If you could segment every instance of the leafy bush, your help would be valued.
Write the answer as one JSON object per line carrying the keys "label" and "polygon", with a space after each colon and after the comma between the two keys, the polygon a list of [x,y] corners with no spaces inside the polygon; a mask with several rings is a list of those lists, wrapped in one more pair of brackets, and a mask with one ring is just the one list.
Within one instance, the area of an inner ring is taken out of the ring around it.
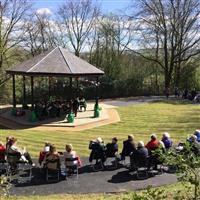
{"label": "leafy bush", "polygon": [[9,196],[9,194],[10,186],[11,186],[9,182],[7,177],[3,175],[1,175],[0,178],[0,196]]}

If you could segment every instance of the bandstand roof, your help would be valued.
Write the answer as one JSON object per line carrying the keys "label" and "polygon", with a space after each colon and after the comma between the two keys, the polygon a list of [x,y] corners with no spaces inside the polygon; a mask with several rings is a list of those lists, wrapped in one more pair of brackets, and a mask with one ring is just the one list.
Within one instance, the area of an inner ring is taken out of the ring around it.
{"label": "bandstand roof", "polygon": [[101,70],[90,64],[84,60],[76,56],[72,53],[65,49],[60,47],[55,48],[47,51],[43,53],[19,64],[5,71],[9,74],[21,75],[36,76],[67,76],[71,77],[76,76],[99,76],[104,74],[105,73]]}

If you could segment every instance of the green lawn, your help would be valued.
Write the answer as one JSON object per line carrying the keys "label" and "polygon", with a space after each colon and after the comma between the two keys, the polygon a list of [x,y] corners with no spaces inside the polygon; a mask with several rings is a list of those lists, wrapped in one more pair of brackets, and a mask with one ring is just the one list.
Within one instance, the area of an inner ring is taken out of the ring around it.
{"label": "green lawn", "polygon": [[127,134],[134,134],[136,141],[141,140],[147,142],[151,133],[156,133],[160,138],[163,131],[168,131],[171,135],[172,139],[177,142],[185,139],[188,135],[193,133],[195,129],[200,128],[200,106],[191,104],[183,103],[179,103],[175,101],[167,101],[165,102],[156,103],[135,105],[126,107],[119,107],[118,110],[121,118],[121,122],[92,129],[78,132],[58,131],[55,128],[50,131],[44,132],[46,131],[26,130],[8,130],[0,129],[0,140],[5,141],[5,137],[9,135],[17,137],[19,142],[19,146],[26,146],[28,150],[34,157],[38,156],[38,152],[42,149],[44,141],[48,141],[56,145],[60,151],[64,149],[65,144],[69,143],[73,144],[75,149],[80,155],[85,156],[89,155],[88,144],[90,140],[100,136],[108,143],[113,136],[118,137],[119,141],[120,149],[121,147],[122,141],[126,139]]}
{"label": "green lawn", "polygon": [[[10,196],[9,198],[0,196],[0,200],[59,200],[57,199],[62,200],[134,200],[133,195],[135,193],[131,192],[126,192],[126,193],[106,194],[62,194],[52,195],[40,196],[36,195],[28,196]],[[183,186],[179,183],[171,185],[163,186],[162,186],[158,188],[153,188],[154,191],[161,192],[165,195],[166,194],[167,194],[167,198],[164,199],[167,200],[172,200],[174,199],[173,196],[180,192],[184,190]],[[136,191],[136,194],[142,196],[146,194],[147,194],[147,190],[142,190],[140,191]],[[153,197],[150,198],[153,199]]]}

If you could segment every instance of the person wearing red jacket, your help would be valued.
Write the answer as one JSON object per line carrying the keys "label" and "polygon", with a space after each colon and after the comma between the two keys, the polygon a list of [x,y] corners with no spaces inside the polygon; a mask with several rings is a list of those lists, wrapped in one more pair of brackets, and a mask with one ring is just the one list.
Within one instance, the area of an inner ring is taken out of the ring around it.
{"label": "person wearing red jacket", "polygon": [[147,143],[145,147],[150,151],[152,151],[158,148],[159,144],[159,140],[158,142],[156,134],[152,134],[151,136],[151,140]]}
{"label": "person wearing red jacket", "polygon": [[0,161],[5,161],[5,155],[6,149],[3,143],[0,141]]}

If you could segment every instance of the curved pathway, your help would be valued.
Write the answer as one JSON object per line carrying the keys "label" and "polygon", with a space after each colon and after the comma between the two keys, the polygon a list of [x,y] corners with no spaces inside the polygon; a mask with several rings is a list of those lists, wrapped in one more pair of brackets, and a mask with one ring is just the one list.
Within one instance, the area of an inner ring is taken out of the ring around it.
{"label": "curved pathway", "polygon": [[11,195],[46,195],[55,194],[74,193],[72,194],[79,193],[117,193],[121,192],[137,190],[146,188],[150,185],[154,187],[163,185],[176,183],[177,179],[176,175],[172,174],[163,173],[162,175],[157,175],[144,180],[137,180],[135,176],[129,173],[128,169],[124,168],[120,168],[116,170],[106,170],[97,172],[93,172],[88,162],[88,158],[84,158],[83,161],[84,167],[81,168],[78,180],[74,177],[63,180],[57,183],[49,183],[51,184],[46,183],[45,179],[43,175],[41,175],[40,171],[36,169],[33,174],[34,176],[30,183],[17,184],[12,186],[11,191]]}

